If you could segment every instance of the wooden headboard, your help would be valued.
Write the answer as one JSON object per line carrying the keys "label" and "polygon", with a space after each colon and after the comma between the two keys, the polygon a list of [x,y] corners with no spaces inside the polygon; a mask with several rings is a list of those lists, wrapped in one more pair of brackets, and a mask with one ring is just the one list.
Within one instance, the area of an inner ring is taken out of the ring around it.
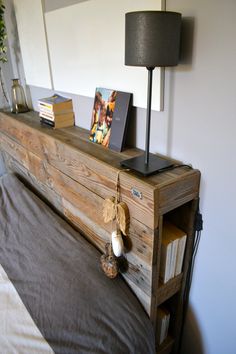
{"label": "wooden headboard", "polygon": [[[104,244],[109,241],[112,230],[112,225],[103,223],[102,212],[102,206],[105,198],[115,195],[117,174],[120,169],[120,161],[128,157],[134,156],[141,153],[136,149],[130,149],[122,153],[112,151],[89,141],[87,131],[76,127],[56,130],[40,125],[38,113],[31,112],[21,115],[13,115],[9,113],[0,113],[0,148],[9,169],[17,173],[25,179],[77,228],[97,247],[104,252]],[[125,279],[138,297],[148,313],[155,323],[157,306],[181,289],[186,271],[164,285],[159,284],[160,246],[163,217],[173,217],[188,233],[189,237],[188,241],[191,245],[193,232],[193,212],[196,207],[196,200],[198,196],[200,175],[199,171],[184,167],[180,167],[146,178],[140,177],[131,172],[124,172],[120,173],[121,199],[126,202],[129,208],[131,220],[128,239],[131,246],[129,252],[125,254],[129,264],[128,270],[123,275]],[[190,257],[191,247],[189,253],[185,257]],[[176,215],[175,210],[178,210],[178,219]]]}

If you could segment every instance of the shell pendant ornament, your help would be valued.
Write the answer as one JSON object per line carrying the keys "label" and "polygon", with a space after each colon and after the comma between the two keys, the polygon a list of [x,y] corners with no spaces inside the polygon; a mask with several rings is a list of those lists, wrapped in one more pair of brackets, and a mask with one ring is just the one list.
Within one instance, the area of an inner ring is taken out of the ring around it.
{"label": "shell pendant ornament", "polygon": [[125,202],[120,201],[120,193],[119,174],[123,171],[119,171],[117,176],[116,187],[116,197],[112,196],[104,200],[102,214],[103,212],[103,219],[105,223],[113,222],[115,219],[116,225],[116,230],[112,232],[111,238],[111,242],[105,245],[106,253],[101,256],[101,262],[102,268],[104,272],[108,277],[112,278],[116,277],[119,271],[119,265],[117,257],[122,257],[124,250],[124,245],[123,241],[122,234],[126,236],[128,235],[130,223],[130,218],[128,206]]}
{"label": "shell pendant ornament", "polygon": [[122,256],[124,249],[124,245],[121,232],[118,230],[112,232],[112,248],[115,256],[118,257]]}

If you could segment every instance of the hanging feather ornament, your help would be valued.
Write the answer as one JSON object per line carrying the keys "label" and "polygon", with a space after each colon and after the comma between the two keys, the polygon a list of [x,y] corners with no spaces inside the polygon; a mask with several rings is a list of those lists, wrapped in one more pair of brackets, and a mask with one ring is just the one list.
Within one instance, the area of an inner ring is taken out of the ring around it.
{"label": "hanging feather ornament", "polygon": [[116,202],[116,198],[114,197],[109,197],[104,200],[103,207],[103,219],[105,223],[108,223],[112,221],[116,220],[117,223],[122,233],[127,236],[128,234],[130,222],[129,210],[127,204],[124,202]]}
{"label": "hanging feather ornament", "polygon": [[128,207],[126,203],[120,201],[120,193],[119,174],[123,171],[119,171],[117,176],[116,187],[116,197],[112,196],[113,197],[106,198],[103,204],[103,219],[105,223],[111,222],[115,220],[116,224],[116,230],[113,231],[111,237],[111,243],[106,244],[106,253],[101,256],[101,262],[102,268],[105,273],[108,277],[113,278],[118,274],[119,266],[116,257],[121,257],[124,251],[124,245],[123,241],[122,234],[127,236],[129,231],[130,219],[129,211]]}
{"label": "hanging feather ornament", "polygon": [[117,211],[116,216],[117,222],[122,233],[126,236],[128,235],[129,228],[130,224],[130,219],[129,210],[127,204],[124,202],[119,202],[117,205]]}
{"label": "hanging feather ornament", "polygon": [[115,197],[109,197],[104,200],[103,207],[103,219],[105,223],[107,223],[114,220],[116,216],[116,212]]}
{"label": "hanging feather ornament", "polygon": [[[130,222],[130,218],[129,211],[128,207],[126,203],[122,201],[120,201],[120,189],[119,174],[123,171],[119,171],[117,176],[116,187],[116,197],[113,196],[105,199],[103,205],[103,219],[105,223],[112,222],[110,221],[116,220],[117,223],[119,228],[123,234],[127,236],[128,234]],[[130,170],[125,170],[125,171],[129,171]]]}

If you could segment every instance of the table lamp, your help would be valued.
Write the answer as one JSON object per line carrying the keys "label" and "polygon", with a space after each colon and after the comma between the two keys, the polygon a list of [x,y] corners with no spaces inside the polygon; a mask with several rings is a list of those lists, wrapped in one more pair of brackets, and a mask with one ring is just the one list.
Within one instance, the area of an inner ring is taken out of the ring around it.
{"label": "table lamp", "polygon": [[129,159],[121,162],[121,165],[127,167],[140,173],[145,176],[151,175],[171,166],[171,162],[165,159],[149,153],[150,137],[152,85],[152,75],[155,67],[159,67],[174,66],[178,64],[179,56],[181,21],[181,13],[165,11],[139,11],[135,12],[126,13],[125,18],[125,65],[134,66],[142,66],[147,68],[148,72],[147,102],[146,125],[146,131],[145,154],[140,156]]}

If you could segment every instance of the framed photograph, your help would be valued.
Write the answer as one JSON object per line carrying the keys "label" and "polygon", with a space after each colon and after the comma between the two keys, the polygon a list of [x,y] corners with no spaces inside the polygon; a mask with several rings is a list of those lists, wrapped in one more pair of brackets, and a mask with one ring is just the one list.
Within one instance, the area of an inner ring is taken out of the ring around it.
{"label": "framed photograph", "polygon": [[125,138],[127,127],[128,118],[131,101],[132,94],[111,89],[101,88],[96,88],[91,122],[90,136],[89,137],[90,141],[103,145],[104,147],[108,147],[117,151],[122,151],[124,146]]}

